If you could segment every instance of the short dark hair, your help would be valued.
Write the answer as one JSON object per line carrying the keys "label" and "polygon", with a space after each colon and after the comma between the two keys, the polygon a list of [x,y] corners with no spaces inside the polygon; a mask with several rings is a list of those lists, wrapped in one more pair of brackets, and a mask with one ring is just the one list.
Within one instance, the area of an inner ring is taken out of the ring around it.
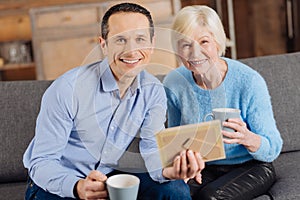
{"label": "short dark hair", "polygon": [[152,18],[150,12],[145,8],[137,4],[133,3],[121,3],[116,5],[112,6],[109,10],[108,9],[102,19],[101,28],[101,32],[102,38],[107,39],[107,37],[109,30],[108,21],[111,15],[122,12],[126,12],[131,13],[129,12],[136,13],[140,13],[146,16],[149,22],[150,36],[151,41],[154,35],[154,27]]}

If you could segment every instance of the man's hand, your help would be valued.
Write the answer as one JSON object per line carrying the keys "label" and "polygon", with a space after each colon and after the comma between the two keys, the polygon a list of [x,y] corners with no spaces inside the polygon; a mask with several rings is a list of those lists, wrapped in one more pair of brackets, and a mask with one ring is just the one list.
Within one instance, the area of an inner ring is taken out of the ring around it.
{"label": "man's hand", "polygon": [[202,179],[201,178],[201,172],[204,168],[205,164],[199,153],[194,153],[194,152],[190,150],[186,150],[184,151],[183,151],[174,159],[173,166],[169,167],[163,169],[163,175],[165,178],[174,179],[180,179],[187,180],[191,178],[195,178],[195,180],[199,183],[201,183]]}
{"label": "man's hand", "polygon": [[95,199],[99,200],[103,199],[107,199],[108,195],[108,193],[106,187],[105,182],[107,178],[106,175],[105,175],[100,172],[96,170],[94,170],[90,172],[90,174],[84,179],[82,179],[78,181],[76,189],[77,189],[77,193],[80,199],[91,200]]}

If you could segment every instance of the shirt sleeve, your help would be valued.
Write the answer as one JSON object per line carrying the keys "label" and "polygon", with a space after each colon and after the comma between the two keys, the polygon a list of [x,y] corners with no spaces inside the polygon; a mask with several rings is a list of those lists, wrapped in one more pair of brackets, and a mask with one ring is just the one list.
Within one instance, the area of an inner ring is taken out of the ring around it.
{"label": "shirt sleeve", "polygon": [[60,164],[61,157],[68,142],[73,125],[72,101],[72,87],[64,79],[60,78],[53,82],[51,86],[48,88],[43,96],[41,104],[41,108],[37,119],[35,136],[24,155],[24,165],[28,168],[30,177],[35,183],[46,191],[64,197],[74,197],[73,192],[73,188],[75,184],[80,178],[72,174]]}
{"label": "shirt sleeve", "polygon": [[150,102],[150,106],[147,112],[141,128],[140,152],[145,162],[146,167],[152,179],[161,183],[169,180],[163,178],[162,171],[162,166],[159,153],[158,148],[156,141],[155,134],[159,132],[160,130],[164,129],[164,124],[166,117],[166,97],[162,84],[160,87],[156,87],[151,96],[148,100]]}
{"label": "shirt sleeve", "polygon": [[250,90],[248,91],[251,95],[249,104],[247,112],[247,123],[251,131],[257,134],[261,137],[261,144],[259,148],[256,152],[249,152],[253,157],[255,159],[266,162],[271,162],[278,157],[282,148],[282,144],[283,144],[281,136],[277,128],[273,113],[270,96],[268,91],[267,86],[263,78],[259,74],[252,79]]}

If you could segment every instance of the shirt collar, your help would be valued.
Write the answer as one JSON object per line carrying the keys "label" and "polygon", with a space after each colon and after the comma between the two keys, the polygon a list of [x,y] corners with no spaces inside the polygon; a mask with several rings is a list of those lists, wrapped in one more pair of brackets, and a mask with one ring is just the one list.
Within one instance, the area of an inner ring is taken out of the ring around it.
{"label": "shirt collar", "polygon": [[[114,91],[119,89],[117,83],[109,65],[108,60],[106,57],[100,64],[100,80],[102,87],[103,91],[108,92]],[[141,86],[140,81],[140,77],[142,72],[137,75],[130,87],[127,89],[130,90],[132,96],[137,90],[140,90]]]}
{"label": "shirt collar", "polygon": [[100,67],[100,80],[102,87],[105,92],[108,92],[113,91],[118,89],[118,86],[111,70],[109,66],[107,58],[106,58],[101,62]]}
{"label": "shirt collar", "polygon": [[133,94],[137,91],[140,91],[140,84],[141,86],[140,81],[140,76],[142,72],[140,72],[136,77],[133,82],[129,88],[129,89],[131,93],[131,95],[135,95]]}

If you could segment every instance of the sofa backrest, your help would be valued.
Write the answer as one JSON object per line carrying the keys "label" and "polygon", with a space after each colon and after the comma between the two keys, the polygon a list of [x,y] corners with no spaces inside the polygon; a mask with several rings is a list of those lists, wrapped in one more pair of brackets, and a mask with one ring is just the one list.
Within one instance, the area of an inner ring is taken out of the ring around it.
{"label": "sofa backrest", "polygon": [[22,159],[23,154],[29,143],[34,135],[35,125],[36,118],[39,110],[41,98],[46,88],[50,85],[51,81],[13,81],[11,82],[0,82],[0,143],[1,141],[0,150],[0,164],[1,168],[0,173],[0,182],[8,182],[25,181],[27,177],[27,173],[23,166]]}
{"label": "sofa backrest", "polygon": [[277,126],[280,132],[284,142],[282,152],[286,152],[291,151],[300,150],[300,136],[299,138],[300,130],[300,52],[295,53],[267,56],[252,58],[250,58],[239,60],[248,65],[257,71],[263,76],[267,83],[272,102],[273,110],[276,121]]}

